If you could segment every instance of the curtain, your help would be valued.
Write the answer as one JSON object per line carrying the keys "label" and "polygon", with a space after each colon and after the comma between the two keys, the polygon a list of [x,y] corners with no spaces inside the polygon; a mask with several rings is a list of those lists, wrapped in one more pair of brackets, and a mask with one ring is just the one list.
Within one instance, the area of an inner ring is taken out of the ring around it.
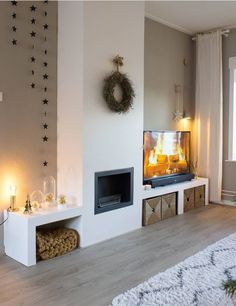
{"label": "curtain", "polygon": [[211,202],[216,202],[221,200],[222,179],[222,123],[223,119],[222,84],[222,36],[220,30],[209,34],[198,35],[196,44],[196,110],[195,108],[196,114],[196,140],[195,157],[198,162],[198,175],[204,177],[209,177],[209,197]]}

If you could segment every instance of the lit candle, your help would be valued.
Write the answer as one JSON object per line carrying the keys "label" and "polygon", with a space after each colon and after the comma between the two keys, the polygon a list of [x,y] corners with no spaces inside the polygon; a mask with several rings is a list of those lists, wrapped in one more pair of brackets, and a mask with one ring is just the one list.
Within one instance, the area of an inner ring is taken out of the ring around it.
{"label": "lit candle", "polygon": [[19,209],[15,208],[16,200],[16,187],[15,185],[11,185],[10,188],[10,211],[15,211]]}

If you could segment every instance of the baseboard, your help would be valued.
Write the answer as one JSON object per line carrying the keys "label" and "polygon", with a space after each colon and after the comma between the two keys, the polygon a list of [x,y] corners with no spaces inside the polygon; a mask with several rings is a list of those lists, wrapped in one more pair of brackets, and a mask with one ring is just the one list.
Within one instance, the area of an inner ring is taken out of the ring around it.
{"label": "baseboard", "polygon": [[236,202],[222,199],[221,201],[213,202],[213,204],[216,204],[229,206],[236,207]]}
{"label": "baseboard", "polygon": [[222,197],[222,201],[232,202],[236,202],[236,191],[226,190],[222,190],[222,194],[221,192]]}

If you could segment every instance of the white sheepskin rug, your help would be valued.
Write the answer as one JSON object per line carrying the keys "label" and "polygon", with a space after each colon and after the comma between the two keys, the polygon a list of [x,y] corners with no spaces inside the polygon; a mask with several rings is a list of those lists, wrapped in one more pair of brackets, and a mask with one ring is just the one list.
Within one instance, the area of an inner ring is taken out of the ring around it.
{"label": "white sheepskin rug", "polygon": [[169,269],[164,272],[160,273],[134,288],[114,298],[112,302],[112,306],[151,306],[156,305],[160,306],[164,305],[177,306],[231,306],[236,305],[236,297],[232,298],[226,295],[222,287],[222,282],[227,280],[236,279],[236,232],[228,237],[223,239],[208,247],[202,251],[188,258],[182,262]]}

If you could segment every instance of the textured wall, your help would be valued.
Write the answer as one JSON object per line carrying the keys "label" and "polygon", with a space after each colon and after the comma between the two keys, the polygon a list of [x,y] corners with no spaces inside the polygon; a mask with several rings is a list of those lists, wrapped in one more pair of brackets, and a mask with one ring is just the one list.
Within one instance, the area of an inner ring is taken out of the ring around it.
{"label": "textured wall", "polygon": [[228,127],[229,109],[229,57],[236,57],[236,29],[231,29],[230,34],[227,38],[223,37],[223,105],[223,146],[223,189],[236,192],[236,187],[235,183],[236,179],[236,162],[224,161],[228,159],[228,133],[229,125]]}
{"label": "textured wall", "polygon": [[[183,91],[183,108],[187,115],[194,116],[194,67],[195,63],[194,58],[194,43],[189,35],[183,33],[146,18],[145,21],[145,61],[144,67],[145,71],[144,102],[144,126],[145,130],[156,130],[161,129],[168,130],[177,128],[176,124],[173,120],[173,113],[175,109],[175,98],[174,85],[178,84],[182,85]],[[189,64],[186,68],[183,64],[184,57],[188,60]]]}
{"label": "textured wall", "polygon": [[[45,175],[51,175],[56,176],[56,144],[57,140],[56,131],[57,99],[57,2],[50,2],[47,5],[42,2],[34,2],[37,9],[35,13],[31,13],[30,8],[33,2],[20,1],[16,7],[12,7],[11,2],[0,1],[0,8],[0,90],[4,95],[4,101],[0,105],[0,142],[1,146],[0,153],[0,211],[9,206],[9,184],[13,183],[17,185],[17,206],[23,206],[27,191],[31,192],[36,189],[42,189],[42,183]],[[49,103],[47,107],[48,111],[48,121],[49,127],[48,131],[49,143],[44,145],[41,138],[44,134],[42,127],[44,107],[42,101],[45,96],[42,89],[45,83],[42,76],[46,70],[49,74],[49,79],[47,83]],[[43,25],[47,19],[49,27],[47,34],[47,42],[44,42],[44,34]],[[32,41],[35,40],[35,49],[34,54],[36,62],[33,66],[30,61],[32,54]],[[45,47],[48,51],[48,65],[47,70],[43,66],[43,62],[45,58],[44,51]],[[43,168],[41,164],[46,157],[49,163],[47,168]],[[0,227],[0,249],[2,249],[3,242],[2,237],[2,227]],[[33,29],[37,34],[35,39],[30,38],[30,33]],[[33,91],[30,87],[30,83],[35,79],[36,87]],[[12,46],[11,41],[14,36],[17,39],[17,46]],[[11,28],[14,24],[18,29],[14,35]],[[36,20],[36,24],[32,26],[30,20],[34,16]],[[49,14],[46,19],[43,13],[46,7]],[[35,76],[32,78],[31,71],[35,65]],[[12,14],[14,10],[17,15],[15,20],[12,19]]]}

